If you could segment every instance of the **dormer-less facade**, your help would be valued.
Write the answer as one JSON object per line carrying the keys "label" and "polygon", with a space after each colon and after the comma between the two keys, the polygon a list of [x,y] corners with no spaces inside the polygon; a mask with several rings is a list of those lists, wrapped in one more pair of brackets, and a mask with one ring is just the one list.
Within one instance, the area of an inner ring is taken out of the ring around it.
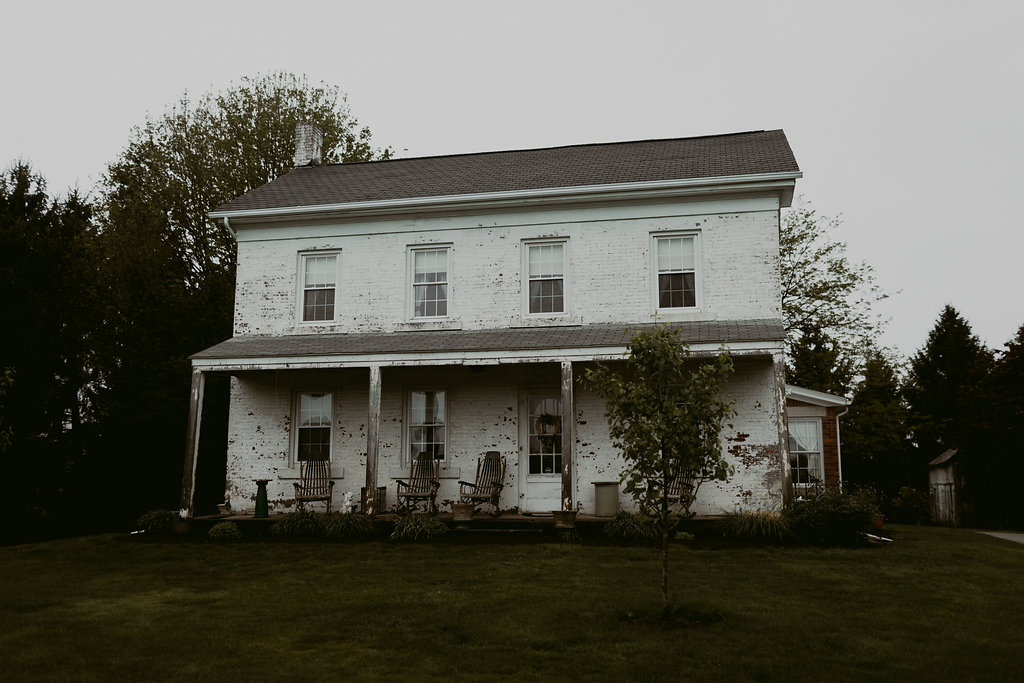
{"label": "dormer-less facade", "polygon": [[[737,472],[728,482],[704,485],[695,506],[697,514],[717,514],[734,507],[767,507],[781,501],[787,480],[779,268],[779,209],[789,205],[799,170],[782,131],[305,167],[301,167],[213,212],[237,236],[238,258],[234,337],[193,357],[195,413],[206,373],[232,375],[226,498],[234,510],[253,509],[257,480],[265,480],[271,509],[289,510],[302,459],[330,459],[336,501],[385,486],[387,507],[395,504],[394,481],[408,477],[411,458],[426,451],[442,462],[439,500],[456,499],[459,479],[472,479],[480,455],[497,450],[509,462],[499,506],[529,514],[569,508],[594,512],[594,481],[617,481],[623,463],[608,436],[603,403],[574,381],[591,362],[622,359],[631,330],[658,323],[676,325],[696,355],[712,355],[723,345],[734,355],[736,371],[726,390],[736,399],[737,415],[722,444]],[[186,470],[182,510],[190,516],[192,483]]]}

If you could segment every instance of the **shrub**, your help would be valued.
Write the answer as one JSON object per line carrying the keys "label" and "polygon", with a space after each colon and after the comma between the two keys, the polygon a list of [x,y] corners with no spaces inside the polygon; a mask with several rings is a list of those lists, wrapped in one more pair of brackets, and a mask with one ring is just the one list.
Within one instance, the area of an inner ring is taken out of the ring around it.
{"label": "shrub", "polygon": [[324,534],[327,538],[336,539],[363,538],[375,535],[376,529],[372,521],[364,515],[349,512],[336,515],[328,515],[324,521]]}
{"label": "shrub", "polygon": [[892,516],[896,522],[911,524],[922,524],[930,518],[931,505],[928,496],[914,488],[903,486],[892,501]]}
{"label": "shrub", "polygon": [[805,542],[824,545],[852,545],[862,541],[861,532],[870,531],[874,520],[881,513],[870,497],[859,492],[830,488],[825,494],[816,499],[796,502],[783,513],[784,519],[795,536]]}
{"label": "shrub", "polygon": [[607,537],[618,540],[653,540],[660,537],[660,532],[655,521],[649,518],[642,513],[636,513],[620,510],[613,519],[604,525],[603,532]]}
{"label": "shrub", "polygon": [[226,521],[221,521],[212,526],[208,533],[208,538],[213,541],[224,542],[239,540],[243,537],[237,523]]}
{"label": "shrub", "polygon": [[404,542],[430,541],[448,532],[448,528],[444,523],[434,517],[405,514],[399,517],[390,538],[395,541]]}
{"label": "shrub", "polygon": [[136,523],[136,529],[147,534],[167,534],[171,533],[176,513],[171,511],[159,510],[152,510],[145,513],[139,517]]}
{"label": "shrub", "polygon": [[325,536],[325,524],[323,516],[310,510],[301,509],[295,512],[285,515],[282,519],[274,523],[270,531],[272,535],[284,538],[319,538]]}
{"label": "shrub", "polygon": [[722,523],[722,533],[727,537],[744,540],[780,542],[790,536],[790,529],[785,516],[777,510],[739,510],[738,508],[726,513]]}

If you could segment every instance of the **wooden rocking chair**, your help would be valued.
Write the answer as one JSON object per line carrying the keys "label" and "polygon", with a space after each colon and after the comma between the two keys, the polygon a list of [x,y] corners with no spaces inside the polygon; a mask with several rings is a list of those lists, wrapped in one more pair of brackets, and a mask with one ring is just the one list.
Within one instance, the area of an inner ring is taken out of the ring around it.
{"label": "wooden rocking chair", "polygon": [[678,516],[687,518],[691,516],[690,507],[695,498],[693,493],[694,487],[692,483],[681,478],[676,478],[669,483],[667,494],[667,498],[670,506],[679,505]]}
{"label": "wooden rocking chair", "polygon": [[440,485],[439,478],[440,463],[428,452],[421,452],[412,463],[409,482],[397,480],[397,491],[398,509],[410,512],[421,501],[426,501],[428,514],[433,514],[437,512],[436,497]]}
{"label": "wooden rocking chair", "polygon": [[298,482],[294,483],[295,491],[295,499],[299,509],[303,508],[304,503],[318,501],[326,502],[328,514],[331,510],[333,489],[335,483],[331,476],[330,460],[323,459],[300,461],[300,477]]}
{"label": "wooden rocking chair", "polygon": [[500,514],[498,508],[499,498],[503,487],[506,468],[506,459],[501,457],[499,451],[488,451],[482,460],[478,459],[478,464],[475,484],[460,480],[460,503],[473,503],[474,507],[485,503],[490,504],[489,513],[492,517]]}

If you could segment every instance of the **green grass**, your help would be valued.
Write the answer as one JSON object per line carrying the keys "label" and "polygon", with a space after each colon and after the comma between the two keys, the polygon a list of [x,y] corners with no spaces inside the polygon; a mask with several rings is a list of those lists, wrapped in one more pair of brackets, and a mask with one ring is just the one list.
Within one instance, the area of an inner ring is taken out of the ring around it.
{"label": "green grass", "polygon": [[899,527],[896,544],[868,549],[673,546],[670,585],[677,607],[713,623],[685,628],[667,628],[627,616],[659,613],[659,556],[654,548],[560,544],[530,545],[239,542],[232,544],[142,541],[108,535],[0,548],[0,680],[201,680],[373,680],[518,681],[541,680],[1023,680],[1024,546],[962,530]]}

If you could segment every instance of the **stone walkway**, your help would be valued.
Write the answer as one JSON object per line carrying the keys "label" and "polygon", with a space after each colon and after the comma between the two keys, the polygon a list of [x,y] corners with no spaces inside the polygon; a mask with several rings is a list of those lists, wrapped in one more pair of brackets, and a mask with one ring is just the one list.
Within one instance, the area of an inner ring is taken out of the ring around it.
{"label": "stone walkway", "polygon": [[1018,543],[1024,544],[1024,533],[1002,532],[978,532],[983,534],[1002,539]]}

